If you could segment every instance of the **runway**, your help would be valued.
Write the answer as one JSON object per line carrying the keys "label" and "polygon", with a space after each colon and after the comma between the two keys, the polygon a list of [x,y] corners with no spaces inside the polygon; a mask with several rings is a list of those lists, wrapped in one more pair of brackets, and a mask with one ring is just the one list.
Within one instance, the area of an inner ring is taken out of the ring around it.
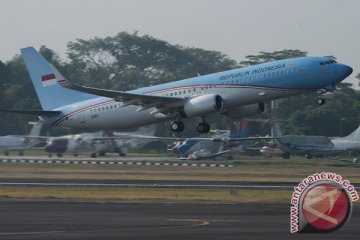
{"label": "runway", "polygon": [[138,202],[89,202],[33,201],[0,201],[1,223],[0,239],[143,239],[167,239],[204,239],[208,240],[247,239],[358,239],[360,232],[358,225],[360,217],[358,204],[354,209],[350,221],[338,231],[330,234],[289,234],[289,205],[277,203],[194,203]]}
{"label": "runway", "polygon": [[227,188],[250,189],[292,189],[298,184],[291,182],[247,181],[202,181],[180,180],[107,180],[101,179],[97,180],[85,179],[35,179],[13,178],[7,178],[1,179],[0,177],[0,185],[8,186],[11,185],[22,186],[20,185],[29,186],[105,186],[128,187],[171,188]]}

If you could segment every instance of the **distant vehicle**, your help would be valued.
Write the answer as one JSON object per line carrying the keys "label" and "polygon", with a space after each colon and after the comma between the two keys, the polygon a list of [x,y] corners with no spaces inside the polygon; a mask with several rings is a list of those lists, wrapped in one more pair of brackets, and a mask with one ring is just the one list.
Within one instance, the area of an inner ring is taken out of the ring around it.
{"label": "distant vehicle", "polygon": [[145,139],[149,136],[153,136],[156,129],[153,127],[143,127],[134,132],[118,133],[110,131],[100,131],[92,133],[85,133],[55,137],[50,138],[44,148],[49,154],[50,158],[54,154],[61,158],[65,154],[71,154],[75,156],[82,152],[89,151],[91,152],[91,157],[104,156],[108,152],[117,152],[121,156],[125,156],[129,149],[133,149],[140,148],[154,139]]}
{"label": "distant vehicle", "polygon": [[180,160],[195,160],[212,159],[216,159],[221,158],[224,154],[229,153],[235,151],[243,151],[246,147],[246,143],[248,140],[271,139],[273,138],[269,137],[249,137],[248,120],[244,119],[242,120],[234,121],[230,131],[226,130],[214,130],[215,134],[212,138],[188,138],[183,141],[179,141],[175,143],[175,145],[171,146],[168,150],[172,151],[178,155],[183,156],[178,158]]}
{"label": "distant vehicle", "polygon": [[327,57],[305,57],[282,60],[221,72],[139,89],[126,92],[100,89],[73,84],[66,80],[64,76],[44,59],[33,47],[21,48],[21,54],[24,60],[42,107],[40,111],[27,110],[2,109],[2,111],[17,113],[38,115],[45,124],[64,127],[99,130],[110,129],[121,129],[141,126],[168,120],[172,120],[171,129],[176,132],[182,132],[184,128],[183,118],[201,117],[203,121],[197,124],[197,131],[201,133],[209,132],[210,126],[205,119],[210,114],[219,113],[237,119],[257,114],[264,111],[264,101],[312,92],[318,92],[317,102],[324,105],[324,100],[320,95],[327,91],[332,91],[335,85],[343,80],[353,72],[352,68]]}
{"label": "distant vehicle", "polygon": [[[353,150],[360,150],[360,125],[354,132],[349,135],[345,137],[331,138],[324,136],[293,135],[283,135],[279,127],[278,123],[273,123],[273,133],[274,139],[278,148],[282,151],[282,158],[290,158],[291,155],[299,155],[304,156],[308,158],[325,156],[332,155],[340,153],[344,151]],[[263,151],[264,155],[266,152],[265,148]],[[268,150],[267,154],[271,153]]]}
{"label": "distant vehicle", "polygon": [[29,122],[29,124],[33,125],[28,135],[14,135],[0,136],[0,148],[2,152],[6,155],[9,155],[10,151],[18,151],[20,156],[22,156],[24,150],[30,149],[32,148],[41,142],[41,138],[39,136],[42,127],[42,123],[40,122]]}

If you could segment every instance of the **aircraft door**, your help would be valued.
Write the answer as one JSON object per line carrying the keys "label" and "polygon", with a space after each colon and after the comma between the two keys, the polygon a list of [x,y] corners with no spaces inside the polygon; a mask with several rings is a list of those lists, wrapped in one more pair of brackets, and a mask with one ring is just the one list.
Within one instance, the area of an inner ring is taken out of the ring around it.
{"label": "aircraft door", "polygon": [[78,116],[78,120],[80,124],[82,124],[86,123],[85,116],[85,112],[81,112],[77,114]]}

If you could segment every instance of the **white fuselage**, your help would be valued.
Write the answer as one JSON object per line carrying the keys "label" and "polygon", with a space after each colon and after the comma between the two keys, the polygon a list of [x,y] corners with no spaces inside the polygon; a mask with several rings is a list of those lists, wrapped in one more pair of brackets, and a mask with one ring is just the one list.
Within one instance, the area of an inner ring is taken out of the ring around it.
{"label": "white fuselage", "polygon": [[356,141],[357,140],[352,140],[339,138],[337,139],[331,139],[334,145],[334,149],[337,150],[341,150],[339,151],[346,150],[360,150],[360,140]]}
{"label": "white fuselage", "polygon": [[3,150],[21,150],[26,148],[25,143],[24,145],[25,138],[18,136],[14,136],[8,135],[10,136],[4,136],[0,137],[0,149]]}
{"label": "white fuselage", "polygon": [[[167,119],[175,119],[174,115],[169,117],[160,113],[156,114],[151,114],[154,108],[142,111],[137,111],[138,107],[133,105],[121,107],[121,103],[117,102],[113,99],[102,97],[85,101],[58,109],[62,111],[67,115],[54,122],[54,125],[75,128],[77,127],[87,129],[117,129],[133,127],[155,123]],[[303,92],[305,92],[300,90],[294,91],[274,90],[254,89],[220,86],[209,88],[203,87],[182,89],[178,97],[188,98],[208,94],[215,93],[221,95],[227,107],[241,106],[268,100],[269,99],[279,98]],[[163,96],[169,93],[172,90],[151,94]]]}
{"label": "white fuselage", "polygon": [[[276,61],[264,64],[221,72],[154,86],[142,88],[127,92],[132,94],[160,96],[167,98],[175,98],[194,99],[199,96],[215,94],[221,97],[223,105],[223,110],[230,111],[243,106],[294,95],[318,90],[335,84],[341,81],[350,74],[350,68],[344,65],[338,64],[320,65],[324,58],[314,57],[301,58]],[[50,110],[62,111],[61,117],[43,118],[44,122],[57,126],[90,129],[118,129],[145,125],[171,119],[180,118],[181,107],[172,108],[174,114],[168,114],[160,110],[150,107],[143,111],[137,106],[129,104],[121,108],[122,103],[118,102],[111,98],[103,97],[97,97]],[[199,115],[194,116],[205,117]]]}

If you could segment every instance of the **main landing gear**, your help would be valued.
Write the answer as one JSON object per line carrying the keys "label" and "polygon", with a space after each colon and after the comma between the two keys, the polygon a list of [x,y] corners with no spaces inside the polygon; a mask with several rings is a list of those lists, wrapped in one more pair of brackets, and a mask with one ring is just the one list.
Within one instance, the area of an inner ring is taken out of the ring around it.
{"label": "main landing gear", "polygon": [[184,123],[180,121],[173,121],[171,124],[171,130],[175,132],[182,132],[184,129]]}
{"label": "main landing gear", "polygon": [[[171,122],[171,130],[175,132],[182,132],[184,129],[184,123],[182,121],[178,120]],[[208,133],[210,130],[210,126],[203,118],[203,122],[198,123],[196,128],[199,133]]]}
{"label": "main landing gear", "polygon": [[208,133],[210,130],[210,125],[204,121],[202,122],[197,124],[197,128],[196,128],[199,133]]}

